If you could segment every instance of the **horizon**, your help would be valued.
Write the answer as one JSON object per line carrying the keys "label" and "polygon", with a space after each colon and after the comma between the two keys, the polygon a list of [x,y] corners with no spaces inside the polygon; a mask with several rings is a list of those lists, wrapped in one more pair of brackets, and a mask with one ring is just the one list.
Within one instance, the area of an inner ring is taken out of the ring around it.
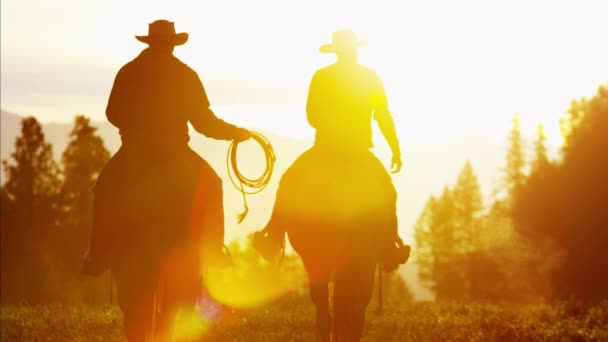
{"label": "horizon", "polygon": [[[315,131],[306,121],[305,109],[296,104],[256,104],[252,105],[244,104],[225,105],[211,106],[218,117],[232,123],[236,122],[241,126],[254,131],[263,131],[297,141],[313,142]],[[400,130],[406,134],[399,134],[399,138],[402,143],[421,144],[427,143],[448,144],[473,137],[479,137],[499,144],[505,143],[509,132],[511,128],[510,123],[517,112],[507,119],[505,126],[496,131],[446,131],[439,137],[431,136],[414,128],[404,127]],[[91,119],[93,123],[112,125],[105,117],[96,117],[82,111],[76,112],[72,115],[57,119],[53,118],[45,120],[46,116],[35,113],[22,113],[5,108],[1,108],[2,112],[14,115],[21,118],[33,116],[43,125],[71,125],[76,116],[83,115]],[[521,130],[526,140],[532,142],[536,137],[537,126],[527,121],[526,125],[522,124]],[[378,128],[374,123],[373,127],[373,139],[381,145],[386,145]],[[547,144],[558,149],[563,142],[561,137],[548,137]],[[298,113],[298,116],[281,116],[285,113]],[[548,128],[558,128],[558,119]],[[255,116],[241,116],[242,113],[257,115]],[[200,133],[190,131],[191,135]],[[543,124],[546,131],[548,127]]]}

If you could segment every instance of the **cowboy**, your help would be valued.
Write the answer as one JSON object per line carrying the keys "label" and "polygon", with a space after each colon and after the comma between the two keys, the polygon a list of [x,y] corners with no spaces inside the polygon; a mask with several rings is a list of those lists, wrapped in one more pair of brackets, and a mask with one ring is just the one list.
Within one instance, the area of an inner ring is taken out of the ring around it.
{"label": "cowboy", "polygon": [[333,33],[332,42],[321,46],[319,50],[323,53],[335,53],[338,57],[337,62],[319,70],[315,73],[310,84],[306,111],[309,124],[316,130],[315,145],[322,147],[356,149],[368,149],[373,147],[372,137],[371,118],[375,119],[392,152],[391,166],[394,173],[399,172],[402,166],[400,147],[391,113],[388,108],[388,102],[382,81],[374,70],[358,64],[358,48],[367,43],[358,39],[352,30],[340,30]]}
{"label": "cowboy", "polygon": [[[370,172],[371,176],[387,178],[386,170],[381,170],[375,158],[368,154],[369,148],[373,147],[371,120],[375,119],[392,152],[391,166],[394,172],[399,172],[402,166],[401,153],[395,127],[382,81],[374,71],[358,63],[358,48],[366,43],[358,39],[352,30],[340,30],[333,33],[332,42],[319,47],[321,53],[336,53],[337,62],[315,72],[310,85],[306,109],[308,122],[316,130],[315,139],[315,146],[321,150],[339,151],[343,153],[361,154],[361,160],[355,156],[353,165],[361,165]],[[340,338],[357,341],[361,338],[365,319],[365,309],[371,297],[376,260],[365,254],[355,267],[350,265],[337,270],[334,275],[334,279],[342,282],[334,284],[334,308],[335,314],[334,331]],[[320,285],[312,284],[311,295],[318,309],[325,310],[327,298],[325,283]],[[396,194],[388,178],[384,183],[388,187],[386,193],[393,197],[389,215],[396,215]],[[345,293],[338,293],[343,289]]]}
{"label": "cowboy", "polygon": [[[316,130],[314,146],[302,154],[282,176],[271,218],[266,228],[254,236],[254,246],[264,255],[273,255],[260,236],[268,236],[270,240],[281,240],[286,232],[294,249],[301,257],[308,275],[310,296],[316,308],[318,332],[323,340],[330,340],[330,330],[339,341],[358,341],[362,336],[365,319],[365,310],[371,297],[377,263],[393,264],[388,268],[395,268],[405,260],[385,260],[385,256],[393,255],[396,241],[400,240],[397,233],[396,192],[389,173],[369,149],[373,146],[371,121],[375,119],[392,152],[391,168],[398,173],[402,166],[399,142],[383,85],[376,72],[358,63],[358,48],[363,44],[350,29],[333,32],[332,43],[321,46],[320,52],[337,54],[337,62],[317,71],[311,81],[306,108],[308,122]],[[334,313],[330,319],[329,306],[329,284],[332,280],[334,285],[333,305]]]}
{"label": "cowboy", "polygon": [[122,67],[116,76],[106,109],[107,119],[119,129],[122,146],[106,165],[95,186],[94,220],[91,238],[91,245],[83,266],[84,273],[97,274],[109,268],[116,281],[119,303],[124,315],[125,332],[129,340],[140,341],[149,333],[153,322],[158,325],[159,320],[152,316],[162,295],[164,311],[170,313],[176,305],[193,305],[200,291],[200,268],[221,264],[224,241],[224,223],[222,181],[208,163],[189,148],[188,122],[199,133],[214,139],[241,141],[250,138],[250,132],[225,122],[215,116],[202,83],[196,72],[173,55],[174,46],[184,45],[188,39],[188,33],[176,33],[173,21],[158,20],[149,24],[148,36],[135,36],[140,41],[149,45],[137,57]]}

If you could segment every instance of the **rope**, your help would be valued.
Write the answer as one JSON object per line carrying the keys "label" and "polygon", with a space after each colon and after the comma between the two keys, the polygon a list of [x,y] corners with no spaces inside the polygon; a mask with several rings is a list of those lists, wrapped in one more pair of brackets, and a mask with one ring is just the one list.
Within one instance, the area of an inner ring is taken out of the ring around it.
{"label": "rope", "polygon": [[242,222],[246,216],[249,210],[247,204],[246,195],[256,194],[263,190],[268,184],[271,177],[276,159],[273,149],[268,139],[261,134],[256,132],[251,132],[251,138],[261,146],[265,154],[265,159],[266,167],[264,172],[259,177],[251,179],[243,175],[238,168],[237,156],[238,146],[241,143],[233,141],[229,147],[227,155],[226,163],[230,180],[237,190],[242,194],[244,205],[244,211],[237,215],[238,224]]}

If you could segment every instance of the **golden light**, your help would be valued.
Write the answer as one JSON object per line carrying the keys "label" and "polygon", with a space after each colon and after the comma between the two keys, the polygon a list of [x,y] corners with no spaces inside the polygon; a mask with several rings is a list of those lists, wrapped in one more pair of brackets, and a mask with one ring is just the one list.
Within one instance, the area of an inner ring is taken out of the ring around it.
{"label": "golden light", "polygon": [[285,269],[280,269],[277,265],[261,264],[254,264],[250,262],[253,260],[257,261],[259,257],[253,259],[245,259],[235,260],[235,265],[228,269],[223,270],[217,269],[211,269],[207,271],[203,278],[205,287],[211,297],[215,300],[227,306],[241,309],[252,308],[269,303],[288,293],[296,291],[302,288],[306,284],[306,279],[295,274],[290,274]]}
{"label": "golden light", "polygon": [[[600,45],[602,4],[566,4],[542,1],[534,4],[516,1],[498,5],[479,1],[439,1],[408,3],[388,1],[310,1],[297,3],[271,0],[256,2],[244,1],[208,2],[186,1],[175,2],[110,0],[86,5],[74,0],[59,0],[50,6],[44,2],[3,2],[2,25],[3,72],[25,56],[36,56],[35,66],[77,65],[100,66],[115,71],[145,47],[132,36],[145,33],[149,22],[163,17],[175,21],[177,30],[190,32],[190,42],[176,49],[176,54],[199,72],[203,79],[215,78],[251,82],[261,88],[271,85],[292,89],[303,100],[310,78],[316,69],[331,62],[334,57],[317,53],[319,45],[330,40],[333,30],[349,27],[370,43],[360,51],[362,62],[377,70],[385,83],[402,138],[448,140],[474,132],[493,137],[505,137],[512,113],[521,112],[523,128],[532,134],[537,124],[544,123],[549,143],[560,143],[558,120],[571,99],[593,93],[608,73],[606,62],[608,51]],[[41,119],[63,121],[71,119],[72,111],[53,106],[20,102],[3,93],[3,106],[30,114],[35,108]],[[90,104],[81,104],[93,118],[102,118],[107,93],[99,92]],[[270,119],[260,118],[258,125],[289,135],[291,127],[279,127]],[[109,89],[113,75],[103,76],[103,89]],[[74,102],[67,94],[64,107]],[[303,102],[293,104],[295,108],[303,108]]]}
{"label": "golden light", "polygon": [[[168,341],[194,341],[198,340],[208,333],[212,325],[213,321],[208,318],[198,310],[194,309],[184,310],[186,309],[178,309],[175,315],[169,331],[166,335],[166,340]],[[161,337],[161,341],[165,340]]]}

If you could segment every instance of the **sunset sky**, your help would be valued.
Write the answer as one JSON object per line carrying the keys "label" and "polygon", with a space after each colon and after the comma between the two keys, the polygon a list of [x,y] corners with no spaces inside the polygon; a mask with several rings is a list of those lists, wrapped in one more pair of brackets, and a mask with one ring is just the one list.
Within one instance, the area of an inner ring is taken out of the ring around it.
{"label": "sunset sky", "polygon": [[[599,84],[608,80],[608,46],[606,42],[608,3],[604,1],[374,1],[158,1],[3,0],[1,6],[1,109],[24,115],[33,113],[42,121],[67,121],[81,111],[97,120],[104,119],[104,109],[114,76],[120,66],[134,57],[144,46],[132,36],[146,34],[148,23],[160,18],[175,21],[177,32],[188,32],[191,38],[186,45],[176,48],[176,55],[199,72],[218,115],[239,123],[270,129],[289,136],[305,137],[309,132],[302,117],[307,88],[314,70],[333,61],[333,56],[318,53],[318,47],[331,39],[332,30],[348,27],[370,42],[361,52],[362,63],[375,68],[384,80],[400,134],[405,138],[439,140],[467,134],[483,134],[503,140],[514,112],[521,113],[524,128],[531,132],[538,123],[544,122],[551,142],[559,142],[558,119],[572,98],[592,95]],[[266,110],[259,110],[260,103],[287,106]],[[258,102],[257,110],[266,114],[254,117],[251,102]]]}

